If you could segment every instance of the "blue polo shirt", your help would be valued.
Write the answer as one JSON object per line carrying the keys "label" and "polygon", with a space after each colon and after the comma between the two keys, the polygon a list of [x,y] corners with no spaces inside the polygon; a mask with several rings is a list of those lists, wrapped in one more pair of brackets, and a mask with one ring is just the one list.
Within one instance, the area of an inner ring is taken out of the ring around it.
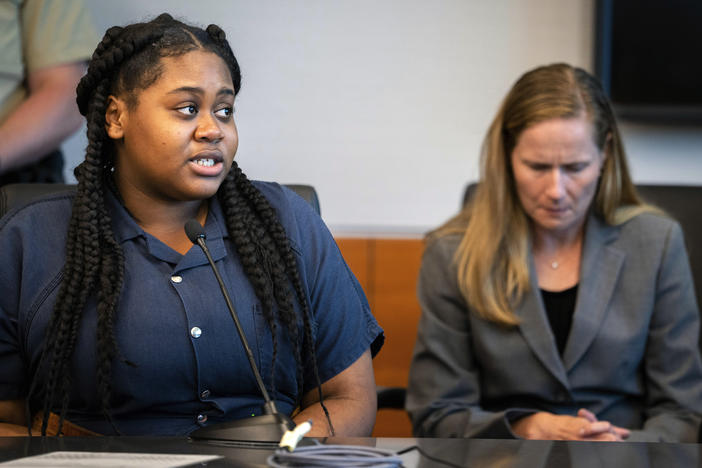
{"label": "blue polo shirt", "polygon": [[[118,429],[125,435],[182,435],[209,424],[261,414],[262,399],[216,279],[201,249],[195,245],[183,256],[140,228],[116,198],[110,194],[107,201],[116,239],[125,253],[125,278],[114,325],[119,355],[113,362],[112,413]],[[45,331],[61,284],[67,230],[73,194],[67,193],[50,196],[6,215],[0,224],[0,400],[24,398],[41,356]],[[323,221],[302,198],[278,184],[258,182],[254,183],[275,208],[298,261],[302,285],[312,310],[314,336],[320,380],[326,381],[351,365],[370,347],[375,355],[384,338],[357,280],[349,270]],[[230,294],[266,386],[271,391],[272,336],[254,292],[245,275],[229,235],[219,202],[212,198],[205,227],[207,243]],[[101,414],[96,389],[96,298],[92,297],[85,308],[73,360],[73,382],[68,419],[101,434],[115,433]],[[280,411],[291,414],[297,397],[296,363],[283,326],[279,324],[274,398]],[[304,392],[316,386],[310,360],[304,366]]]}

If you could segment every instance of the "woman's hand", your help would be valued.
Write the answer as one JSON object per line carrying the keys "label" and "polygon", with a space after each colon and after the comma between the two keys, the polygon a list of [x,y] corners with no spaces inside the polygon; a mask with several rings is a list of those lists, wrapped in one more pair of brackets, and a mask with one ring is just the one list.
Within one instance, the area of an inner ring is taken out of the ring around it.
{"label": "woman's hand", "polygon": [[0,437],[13,436],[28,436],[28,431],[26,425],[24,400],[4,400],[0,402]]}
{"label": "woman's hand", "polygon": [[588,410],[580,409],[577,416],[557,415],[545,412],[540,412],[520,419],[512,424],[512,430],[519,436],[526,439],[555,440],[613,441],[623,441],[629,434],[629,430],[612,425],[609,421],[600,421]]}
{"label": "woman's hand", "polygon": [[[599,421],[594,414],[585,408],[581,408],[578,412],[576,416],[584,418],[592,423],[602,423],[606,421]],[[630,432],[628,429],[612,425],[610,431],[620,438],[616,440],[620,441],[628,439]]]}
{"label": "woman's hand", "polygon": [[[28,431],[26,426],[19,425],[7,423],[0,423],[0,437],[16,437],[14,436],[24,437],[28,436]],[[32,430],[32,435],[40,436],[39,432]]]}

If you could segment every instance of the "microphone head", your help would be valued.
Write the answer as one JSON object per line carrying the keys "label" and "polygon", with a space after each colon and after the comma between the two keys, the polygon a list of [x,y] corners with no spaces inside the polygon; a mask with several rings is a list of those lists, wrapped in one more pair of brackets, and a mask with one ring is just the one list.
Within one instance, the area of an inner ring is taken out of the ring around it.
{"label": "microphone head", "polygon": [[192,243],[196,244],[199,238],[206,239],[205,231],[198,221],[194,219],[189,219],[186,223],[184,227],[185,232],[187,236]]}

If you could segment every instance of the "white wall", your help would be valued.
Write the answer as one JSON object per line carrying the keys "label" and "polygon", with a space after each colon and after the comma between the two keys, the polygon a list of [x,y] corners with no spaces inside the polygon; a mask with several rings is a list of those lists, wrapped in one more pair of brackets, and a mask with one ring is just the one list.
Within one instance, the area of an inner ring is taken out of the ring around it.
{"label": "white wall", "polygon": [[[476,179],[481,139],[503,95],[520,74],[534,66],[561,60],[591,69],[593,0],[439,0],[309,0],[295,1],[151,0],[93,0],[88,2],[98,29],[148,18],[164,11],[202,25],[215,22],[225,29],[242,68],[243,82],[235,116],[240,131],[239,164],[251,178],[314,185],[320,194],[323,217],[336,233],[351,232],[420,233],[442,222],[457,210],[465,183]],[[699,184],[702,173],[702,130],[623,125],[636,181]],[[82,157],[85,140],[80,134],[65,144],[70,173]]]}

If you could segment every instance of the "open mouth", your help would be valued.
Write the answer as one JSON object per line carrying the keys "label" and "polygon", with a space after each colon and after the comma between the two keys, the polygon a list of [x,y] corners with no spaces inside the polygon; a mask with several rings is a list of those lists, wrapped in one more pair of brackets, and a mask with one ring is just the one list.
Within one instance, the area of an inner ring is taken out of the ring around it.
{"label": "open mouth", "polygon": [[211,167],[217,164],[223,162],[223,156],[219,152],[213,151],[203,151],[191,158],[190,159],[191,162],[199,166],[206,167]]}
{"label": "open mouth", "polygon": [[193,165],[191,167],[195,174],[208,177],[220,175],[223,168],[224,159],[221,153],[214,151],[201,152],[190,159],[189,163]]}
{"label": "open mouth", "polygon": [[199,166],[210,167],[214,166],[215,162],[215,160],[211,158],[198,158],[200,159],[195,159],[193,162]]}

